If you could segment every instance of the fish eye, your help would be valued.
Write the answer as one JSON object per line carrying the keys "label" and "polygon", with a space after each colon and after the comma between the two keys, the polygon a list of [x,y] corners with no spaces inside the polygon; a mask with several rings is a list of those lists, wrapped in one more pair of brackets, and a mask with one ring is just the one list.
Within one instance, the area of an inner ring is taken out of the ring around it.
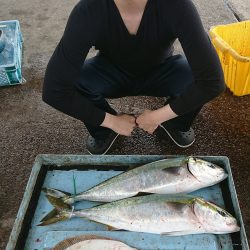
{"label": "fish eye", "polygon": [[211,164],[210,163],[209,167],[215,169],[216,168],[215,165]]}
{"label": "fish eye", "polygon": [[229,216],[228,215],[227,213],[221,210],[216,211],[222,216],[225,217]]}

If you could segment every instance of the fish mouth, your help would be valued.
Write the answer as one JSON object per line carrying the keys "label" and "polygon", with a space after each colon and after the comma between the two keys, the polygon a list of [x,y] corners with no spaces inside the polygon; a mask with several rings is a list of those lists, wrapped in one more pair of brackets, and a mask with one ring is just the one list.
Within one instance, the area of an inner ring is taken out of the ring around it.
{"label": "fish mouth", "polygon": [[221,180],[221,181],[227,178],[228,176],[228,175],[225,171],[218,169],[216,170],[217,172],[213,174],[209,174],[210,178],[215,180],[216,179]]}
{"label": "fish mouth", "polygon": [[237,225],[235,228],[234,232],[239,232],[240,231],[240,227]]}
{"label": "fish mouth", "polygon": [[229,227],[231,227],[238,231],[240,230],[240,227],[236,224],[235,220],[234,222],[227,223],[225,224]]}
{"label": "fish mouth", "polygon": [[227,230],[222,231],[218,231],[217,234],[222,234],[235,233],[240,231],[240,227],[238,226],[236,226]]}
{"label": "fish mouth", "polygon": [[228,174],[226,172],[222,171],[215,176],[217,176],[222,180],[226,179],[228,176]]}

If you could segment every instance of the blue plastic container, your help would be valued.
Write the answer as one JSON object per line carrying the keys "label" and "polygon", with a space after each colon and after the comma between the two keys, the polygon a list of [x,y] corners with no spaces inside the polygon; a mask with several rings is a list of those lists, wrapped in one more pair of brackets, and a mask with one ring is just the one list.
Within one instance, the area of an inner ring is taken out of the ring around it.
{"label": "blue plastic container", "polygon": [[[52,187],[74,193],[73,177],[75,179],[76,189],[77,193],[87,189],[132,167],[139,166],[154,161],[166,158],[171,158],[174,156],[149,156],[127,155],[121,156],[115,155],[99,156],[77,155],[39,155],[36,159],[30,177],[6,250],[51,250],[58,243],[64,239],[81,235],[89,235],[104,236],[115,240],[119,240],[132,247],[142,250],[242,250],[249,250],[247,239],[230,167],[229,161],[227,157],[220,156],[212,157],[196,156],[220,165],[228,172],[228,178],[222,182],[216,185],[196,191],[192,194],[202,197],[219,205],[236,217],[241,228],[240,232],[222,235],[205,234],[170,237],[165,235],[161,235],[122,231],[108,231],[107,226],[85,219],[77,218],[43,227],[37,226],[42,218],[53,208],[49,203],[41,189],[43,187]],[[82,201],[76,204],[76,209],[81,209],[94,206],[98,204],[97,202]]]}
{"label": "blue plastic container", "polygon": [[19,21],[15,20],[5,21],[0,22],[1,37],[0,38],[0,87],[5,86],[19,84],[24,82],[22,75],[22,70],[21,66],[22,60],[22,47],[23,39],[20,27]]}
{"label": "blue plastic container", "polygon": [[3,30],[0,29],[0,53],[3,51],[6,45],[6,40],[5,35],[3,31]]}

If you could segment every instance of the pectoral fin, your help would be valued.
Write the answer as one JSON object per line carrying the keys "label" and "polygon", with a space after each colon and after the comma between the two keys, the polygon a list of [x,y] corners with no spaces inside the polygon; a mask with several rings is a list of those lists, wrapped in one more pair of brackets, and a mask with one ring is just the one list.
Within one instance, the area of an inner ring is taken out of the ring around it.
{"label": "pectoral fin", "polygon": [[180,167],[168,167],[164,169],[161,170],[165,173],[167,173],[171,175],[179,175],[180,169]]}

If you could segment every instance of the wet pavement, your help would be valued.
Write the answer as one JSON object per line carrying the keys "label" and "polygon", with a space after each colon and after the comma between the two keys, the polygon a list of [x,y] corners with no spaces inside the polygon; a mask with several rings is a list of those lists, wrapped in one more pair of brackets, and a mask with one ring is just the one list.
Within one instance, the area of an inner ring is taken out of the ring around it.
{"label": "wet pavement", "polygon": [[[6,1],[0,0],[0,15],[2,20],[17,19],[21,20],[21,25],[25,40],[24,47],[24,76],[27,80],[26,85],[0,89],[0,171],[0,249],[4,249],[14,222],[31,170],[32,164],[37,154],[47,153],[52,154],[87,154],[85,143],[87,132],[81,122],[67,116],[51,108],[41,101],[41,89],[44,70],[51,54],[63,31],[69,12],[77,1],[61,1],[57,0],[51,1],[25,0],[17,2],[13,0]],[[237,192],[248,236],[250,236],[250,212],[249,208],[250,200],[249,194],[250,184],[249,168],[250,164],[250,96],[235,97],[227,90],[226,92],[203,108],[194,125],[196,136],[196,142],[189,149],[181,149],[174,145],[169,138],[162,135],[159,130],[153,135],[149,135],[139,130],[135,131],[132,137],[119,137],[109,153],[114,154],[160,154],[183,155],[223,155],[229,157],[231,164]],[[209,1],[195,0],[206,29],[216,24],[227,23],[236,21],[234,14],[223,1]],[[109,101],[117,111],[138,114],[145,109],[154,109],[163,105],[164,100],[160,98],[144,97],[136,98],[131,97]],[[88,56],[93,56],[93,49]],[[181,52],[178,43],[177,51]]]}

